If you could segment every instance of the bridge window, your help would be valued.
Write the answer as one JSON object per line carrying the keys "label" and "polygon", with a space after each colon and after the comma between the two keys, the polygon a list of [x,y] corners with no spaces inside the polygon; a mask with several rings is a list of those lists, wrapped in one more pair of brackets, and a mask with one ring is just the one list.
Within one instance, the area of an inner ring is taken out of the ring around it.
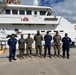
{"label": "bridge window", "polygon": [[53,31],[56,32],[58,31]]}
{"label": "bridge window", "polygon": [[15,32],[18,32],[20,30],[17,28],[15,28]]}
{"label": "bridge window", "polygon": [[37,11],[34,11],[34,15],[37,15]]}
{"label": "bridge window", "polygon": [[6,14],[10,14],[10,10],[8,9],[6,9]]}
{"label": "bridge window", "polygon": [[62,29],[60,32],[64,32]]}
{"label": "bridge window", "polygon": [[21,15],[25,15],[25,10],[19,10],[19,14]]}
{"label": "bridge window", "polygon": [[46,31],[42,31],[40,32],[44,32]]}
{"label": "bridge window", "polygon": [[47,16],[50,16],[52,14],[49,12],[48,11]]}
{"label": "bridge window", "polygon": [[45,15],[46,13],[46,11],[40,11],[40,15]]}
{"label": "bridge window", "polygon": [[50,32],[52,31],[47,31]]}
{"label": "bridge window", "polygon": [[14,15],[18,14],[18,10],[12,10],[12,14],[16,14]]}
{"label": "bridge window", "polygon": [[32,11],[30,10],[26,10],[26,14],[29,15],[33,14],[32,13]]}

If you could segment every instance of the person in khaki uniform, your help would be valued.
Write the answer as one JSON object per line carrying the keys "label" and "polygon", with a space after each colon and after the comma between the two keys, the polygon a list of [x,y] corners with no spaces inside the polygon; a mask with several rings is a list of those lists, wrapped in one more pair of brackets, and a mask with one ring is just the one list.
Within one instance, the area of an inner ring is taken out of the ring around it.
{"label": "person in khaki uniform", "polygon": [[20,59],[23,59],[24,57],[25,44],[25,39],[23,38],[23,34],[21,34],[21,37],[18,41],[19,47]]}
{"label": "person in khaki uniform", "polygon": [[41,35],[39,31],[37,31],[37,33],[34,37],[35,42],[36,54],[38,57],[38,51],[41,58],[42,50],[42,44],[43,36]]}
{"label": "person in khaki uniform", "polygon": [[30,51],[30,55],[32,55],[32,45],[34,41],[33,40],[30,36],[30,34],[27,35],[29,36],[25,39],[26,43],[26,44],[27,56],[29,51]]}
{"label": "person in khaki uniform", "polygon": [[54,54],[56,57],[57,53],[55,52],[58,52],[58,58],[60,55],[60,45],[61,37],[58,32],[57,30],[56,32],[56,36],[55,34],[53,38],[54,46]]}

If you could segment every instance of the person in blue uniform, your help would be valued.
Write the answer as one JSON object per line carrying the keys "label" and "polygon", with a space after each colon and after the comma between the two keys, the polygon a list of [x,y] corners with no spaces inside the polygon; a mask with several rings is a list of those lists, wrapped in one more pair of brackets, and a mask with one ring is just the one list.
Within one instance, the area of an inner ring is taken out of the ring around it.
{"label": "person in blue uniform", "polygon": [[69,35],[66,33],[65,32],[65,37],[62,38],[63,46],[62,44],[63,54],[63,58],[65,58],[65,52],[67,52],[67,57],[69,60],[69,54],[70,48],[71,38],[67,36]]}
{"label": "person in blue uniform", "polygon": [[12,59],[15,60],[16,60],[15,57],[16,49],[17,39],[16,39],[14,34],[12,34],[10,38],[11,39],[8,39],[9,51],[9,60],[11,63]]}
{"label": "person in blue uniform", "polygon": [[44,59],[46,56],[47,49],[48,51],[49,58],[51,58],[51,51],[50,53],[51,47],[51,43],[52,37],[53,36],[49,35],[49,31],[47,31],[45,36],[44,37],[45,44],[44,47]]}

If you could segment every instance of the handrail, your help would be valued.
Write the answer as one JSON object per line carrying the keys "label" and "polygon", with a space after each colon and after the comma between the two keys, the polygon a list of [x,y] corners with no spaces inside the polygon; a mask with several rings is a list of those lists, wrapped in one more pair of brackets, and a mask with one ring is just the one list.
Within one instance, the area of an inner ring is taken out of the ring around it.
{"label": "handrail", "polygon": [[62,15],[58,23],[59,24],[62,18]]}

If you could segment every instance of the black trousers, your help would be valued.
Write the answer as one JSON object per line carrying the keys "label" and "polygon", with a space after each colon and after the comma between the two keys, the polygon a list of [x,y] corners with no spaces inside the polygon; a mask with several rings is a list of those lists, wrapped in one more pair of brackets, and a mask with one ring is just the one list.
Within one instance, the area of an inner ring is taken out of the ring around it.
{"label": "black trousers", "polygon": [[70,51],[69,47],[65,48],[67,47],[63,47],[63,57],[65,57],[65,53],[67,52],[67,57],[69,57],[69,51]]}
{"label": "black trousers", "polygon": [[44,55],[45,57],[48,49],[48,54],[50,58],[51,55],[51,50],[50,52],[51,48],[49,45],[45,45],[44,48]]}
{"label": "black trousers", "polygon": [[9,52],[9,59],[13,59],[12,58],[14,59],[15,58],[16,50],[17,49],[10,49]]}

